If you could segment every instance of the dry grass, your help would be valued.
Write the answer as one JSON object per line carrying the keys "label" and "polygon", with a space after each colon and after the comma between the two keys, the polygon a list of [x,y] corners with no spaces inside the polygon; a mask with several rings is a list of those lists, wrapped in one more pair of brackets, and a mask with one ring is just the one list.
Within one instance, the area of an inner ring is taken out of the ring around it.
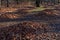
{"label": "dry grass", "polygon": [[[51,28],[46,24],[40,22],[40,23],[39,22],[32,22],[30,21],[30,22],[22,22],[18,24],[16,24],[12,26],[4,27],[4,28],[0,29],[1,31],[0,31],[0,34],[1,36],[0,37],[2,37],[1,40],[6,39],[7,40],[8,39],[8,40],[16,40],[16,39],[19,40],[20,39],[23,40],[23,39],[25,40],[28,39],[28,40],[44,40],[45,39],[45,40],[57,40],[57,39],[60,39],[60,34],[59,33],[55,33],[55,32],[50,32],[54,30],[52,27]],[[2,33],[3,35],[1,35]],[[50,30],[52,30],[50,31]],[[2,38],[4,38],[2,39]],[[6,35],[5,34],[6,34]],[[9,34],[9,35],[8,34]],[[5,35],[5,36],[4,36]],[[8,36],[7,35],[8,35]],[[2,36],[3,36],[3,37]],[[7,38],[6,38],[7,37]],[[12,38],[12,39],[11,39]]]}
{"label": "dry grass", "polygon": [[32,6],[31,2],[25,2],[21,3],[17,5],[16,4],[8,5],[11,7],[1,7],[0,12],[14,12],[19,9],[24,9],[26,7]]}
{"label": "dry grass", "polygon": [[14,19],[22,17],[22,15],[16,14],[2,14],[0,17],[1,18],[5,18]]}
{"label": "dry grass", "polygon": [[17,9],[18,8],[1,8],[0,12],[15,12]]}

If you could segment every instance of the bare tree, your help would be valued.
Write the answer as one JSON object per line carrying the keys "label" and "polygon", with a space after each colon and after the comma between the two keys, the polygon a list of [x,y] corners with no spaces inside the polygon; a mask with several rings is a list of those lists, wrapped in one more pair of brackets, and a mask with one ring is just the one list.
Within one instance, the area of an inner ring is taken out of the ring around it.
{"label": "bare tree", "polygon": [[1,4],[0,2],[0,5],[2,5],[2,0],[0,0]]}
{"label": "bare tree", "polygon": [[7,4],[7,7],[9,7],[9,2],[10,1],[6,0]]}
{"label": "bare tree", "polygon": [[60,2],[60,0],[58,0],[58,5]]}
{"label": "bare tree", "polygon": [[16,3],[19,4],[19,0],[16,0]]}
{"label": "bare tree", "polygon": [[37,0],[35,1],[36,7],[40,7],[40,0]]}

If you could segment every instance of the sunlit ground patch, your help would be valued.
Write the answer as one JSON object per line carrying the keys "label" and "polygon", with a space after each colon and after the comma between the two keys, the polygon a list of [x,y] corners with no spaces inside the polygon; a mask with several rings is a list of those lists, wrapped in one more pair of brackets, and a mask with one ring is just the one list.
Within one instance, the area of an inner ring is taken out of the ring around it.
{"label": "sunlit ground patch", "polygon": [[48,9],[53,9],[55,8],[48,6],[50,7],[46,7],[41,5],[40,7],[36,7],[35,9],[29,10],[27,11],[30,12],[35,12],[42,11]]}

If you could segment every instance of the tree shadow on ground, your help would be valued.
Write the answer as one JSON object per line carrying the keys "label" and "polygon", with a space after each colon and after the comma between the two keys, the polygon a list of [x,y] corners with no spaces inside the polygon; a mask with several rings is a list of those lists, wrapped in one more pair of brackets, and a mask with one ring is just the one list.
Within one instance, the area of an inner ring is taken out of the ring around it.
{"label": "tree shadow on ground", "polygon": [[40,20],[45,21],[56,20],[60,20],[60,16],[55,15],[51,14],[48,14],[42,11],[37,11],[39,12],[32,12],[32,13],[28,15],[24,15],[24,17],[16,18],[16,19],[4,18],[0,18],[0,22],[4,22],[15,21],[31,21],[36,20],[34,21]]}

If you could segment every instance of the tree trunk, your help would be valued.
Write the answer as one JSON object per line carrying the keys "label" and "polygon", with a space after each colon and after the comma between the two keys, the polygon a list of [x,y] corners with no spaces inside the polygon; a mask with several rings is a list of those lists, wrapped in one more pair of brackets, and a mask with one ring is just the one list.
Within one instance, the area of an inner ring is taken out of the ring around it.
{"label": "tree trunk", "polygon": [[36,2],[36,7],[40,7],[40,0],[36,0],[36,1],[35,4]]}
{"label": "tree trunk", "polygon": [[19,4],[18,0],[16,0],[16,3]]}
{"label": "tree trunk", "polygon": [[6,0],[7,2],[7,7],[9,7],[9,2],[10,1]]}
{"label": "tree trunk", "polygon": [[1,1],[0,5],[2,5],[2,0],[0,0]]}

